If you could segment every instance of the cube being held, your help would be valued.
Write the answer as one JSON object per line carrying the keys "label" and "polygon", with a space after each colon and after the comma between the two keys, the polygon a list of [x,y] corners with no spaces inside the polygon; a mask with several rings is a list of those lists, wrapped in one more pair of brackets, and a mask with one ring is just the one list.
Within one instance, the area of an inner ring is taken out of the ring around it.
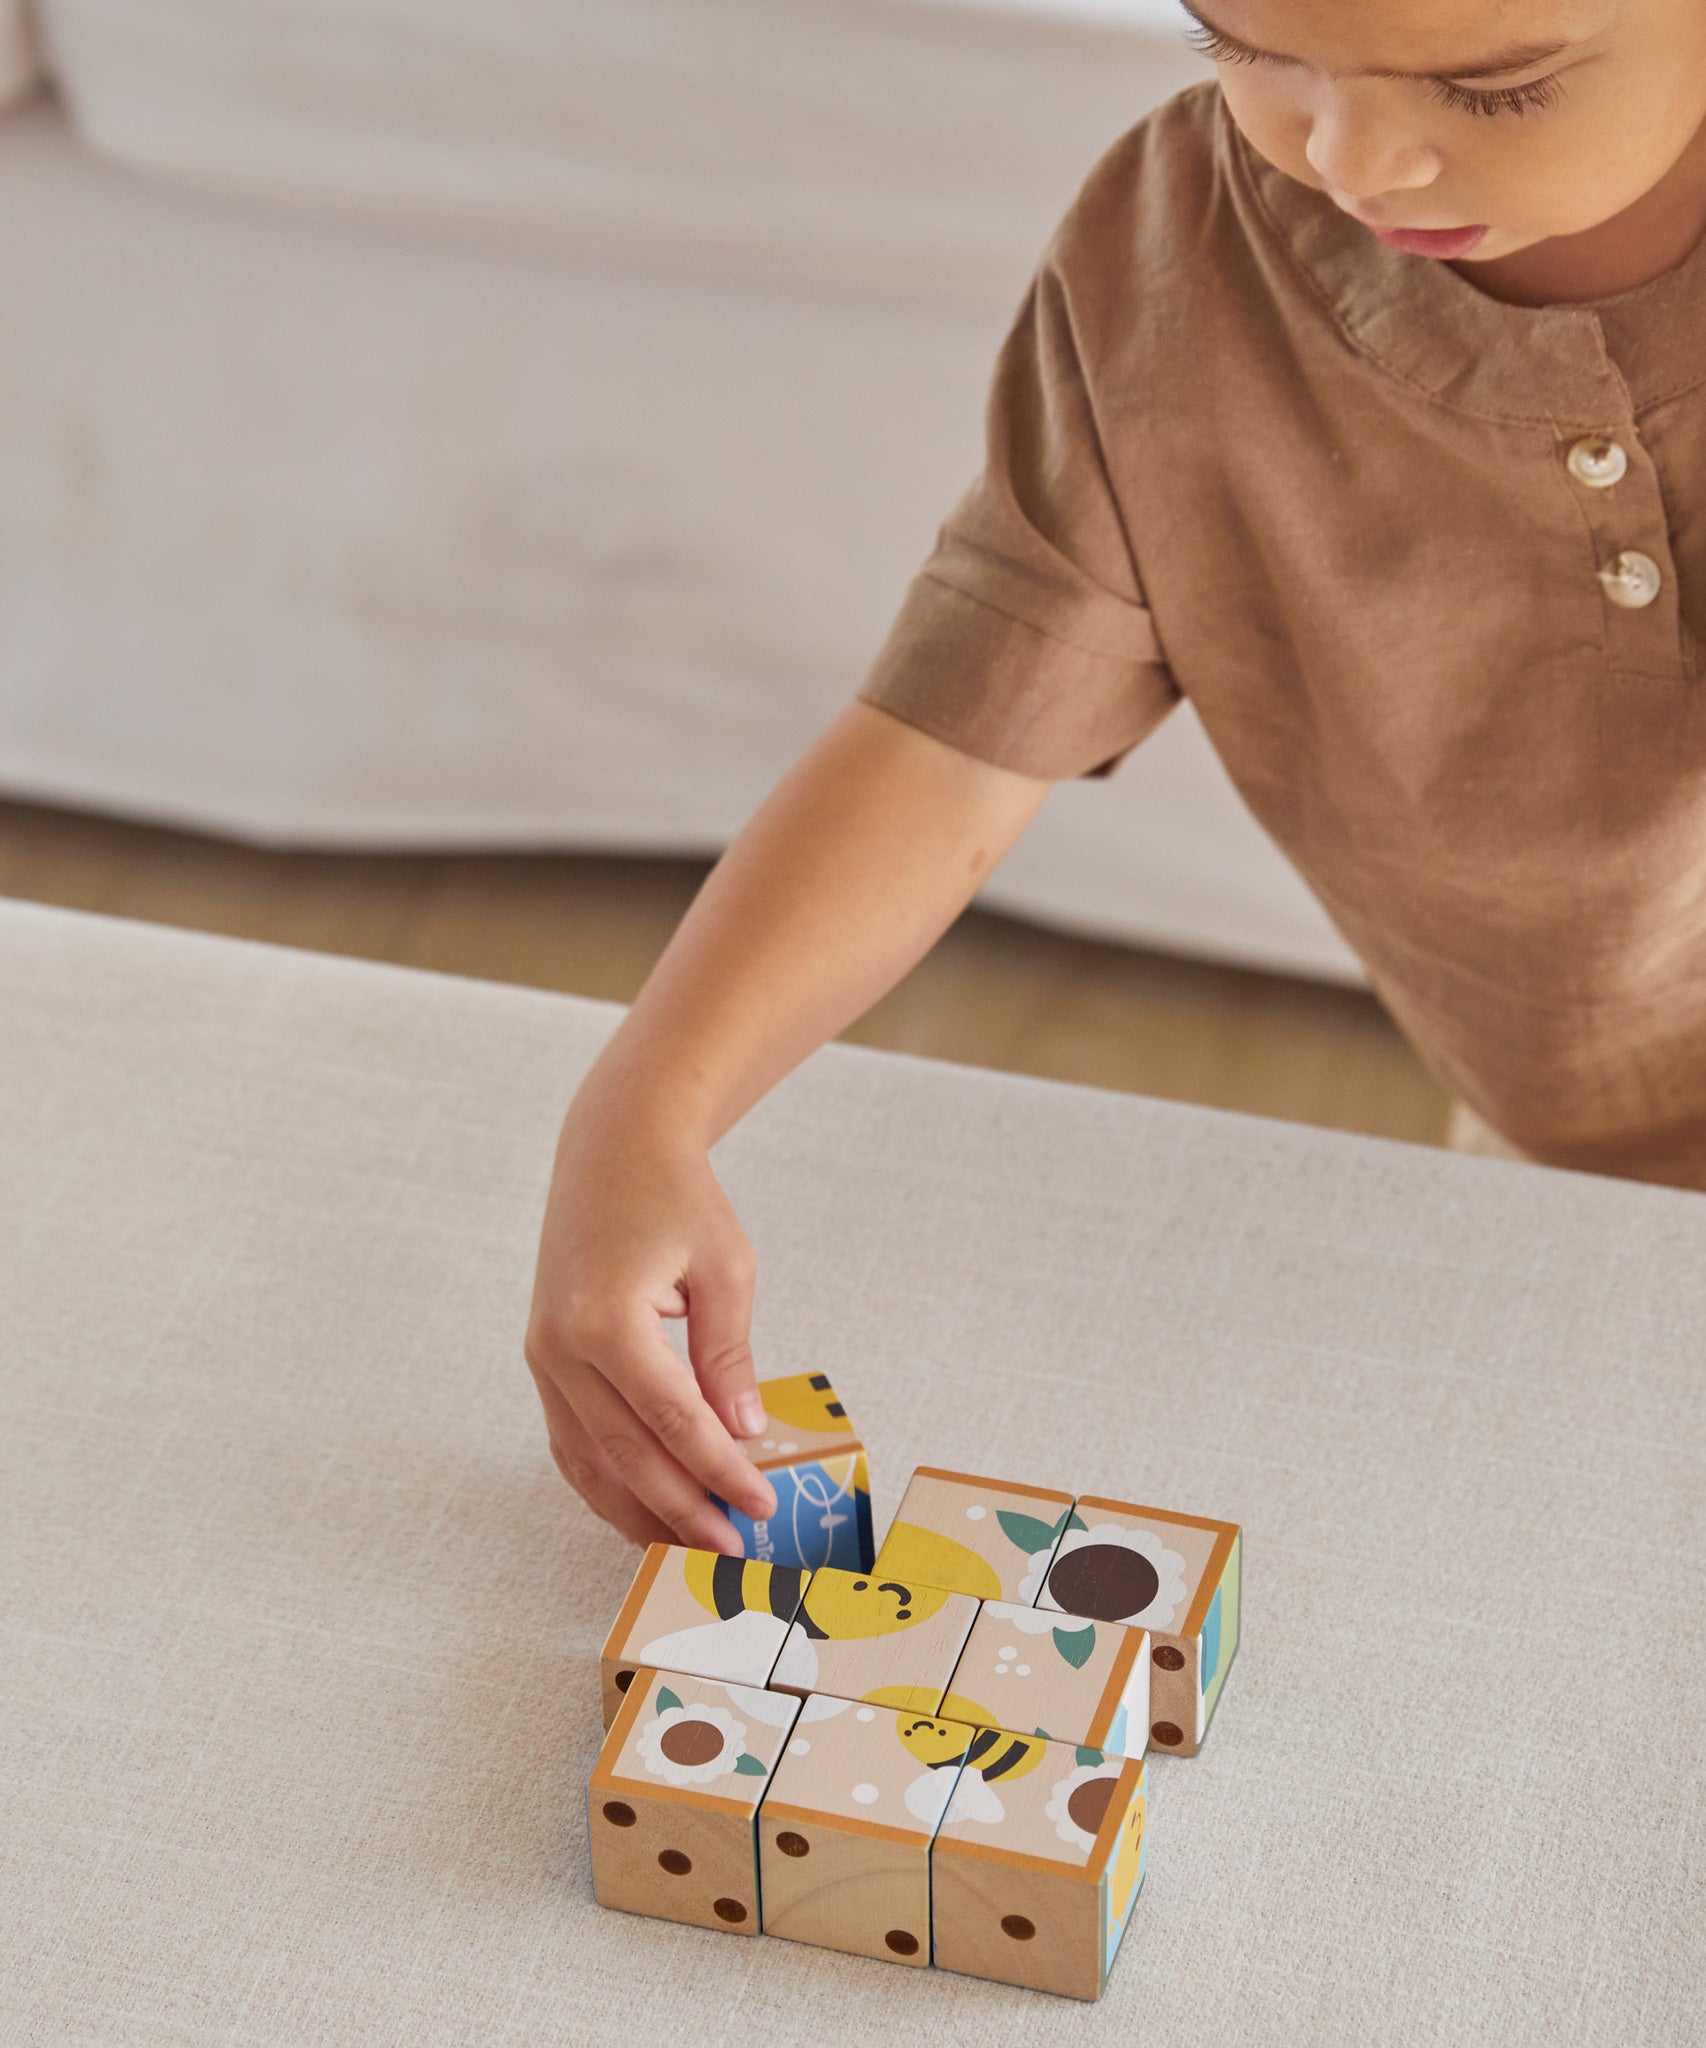
{"label": "cube being held", "polygon": [[606,1737],[588,1787],[588,1822],[596,1897],[606,1906],[741,1934],[760,1930],[756,1814],[798,1712],[798,1702],[788,1695],[642,1667],[637,1670]]}
{"label": "cube being held", "polygon": [[712,1494],[713,1503],[734,1525],[749,1559],[806,1569],[829,1565],[851,1570],[869,1569],[874,1551],[867,1456],[827,1375],[813,1372],[760,1381],[757,1390],[765,1409],[765,1427],[741,1444],[751,1460],[770,1480],[777,1495],[777,1512],[770,1520],[758,1523]]}
{"label": "cube being held", "polygon": [[983,1599],[1034,1605],[1050,1560],[1074,1506],[1071,1493],[934,1468],[916,1469],[877,1559],[877,1575],[953,1589]]}
{"label": "cube being held", "polygon": [[1202,1742],[1237,1647],[1240,1621],[1241,1531],[1234,1524],[1090,1496],[1080,1497],[1045,1575],[1037,1605],[1095,1619],[1147,1628],[1153,1637],[1150,1713],[1152,1742],[1175,1755],[1194,1755]]}
{"label": "cube being held", "polygon": [[1127,1927],[1144,1875],[1147,1808],[1145,1764],[1090,1748],[984,1731],[958,1778],[932,1850],[934,1958],[943,1968],[1085,1999],[1099,1998]]}
{"label": "cube being held", "polygon": [[973,1596],[885,1576],[828,1569],[812,1573],[771,1675],[770,1684],[803,1695],[816,1692],[926,1715],[936,1714],[980,1606]]}
{"label": "cube being held", "polygon": [[810,1574],[789,1567],[761,1564],[704,1550],[654,1543],[647,1548],[601,1653],[601,1685],[604,1722],[608,1729],[639,1666],[666,1667],[701,1677],[760,1687],[766,1686]]}
{"label": "cube being held", "polygon": [[1143,1755],[1149,1737],[1150,1639],[1145,1630],[1034,1607],[994,1601],[982,1604],[939,1710],[945,1716],[978,1726],[1015,1729],[1120,1755]]}
{"label": "cube being held", "polygon": [[930,1845],[975,1731],[931,1718],[814,1694],[805,1700],[786,1752],[777,1768],[759,1816],[763,1925],[766,1933],[886,1960],[922,1967],[930,1962]]}

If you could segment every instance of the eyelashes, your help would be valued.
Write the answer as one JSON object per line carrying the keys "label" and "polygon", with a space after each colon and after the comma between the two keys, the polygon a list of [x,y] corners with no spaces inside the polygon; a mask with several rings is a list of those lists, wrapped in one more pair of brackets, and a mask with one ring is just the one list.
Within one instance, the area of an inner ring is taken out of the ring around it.
{"label": "eyelashes", "polygon": [[1563,95],[1564,88],[1560,78],[1554,74],[1518,86],[1485,90],[1474,90],[1443,80],[1429,80],[1429,92],[1441,103],[1477,115],[1488,116],[1503,113],[1521,114],[1554,106]]}
{"label": "eyelashes", "polygon": [[1199,22],[1183,31],[1184,39],[1188,46],[1216,63],[1235,64],[1262,61],[1259,53],[1232,42],[1207,24]]}
{"label": "eyelashes", "polygon": [[[1563,97],[1563,82],[1555,73],[1517,86],[1475,90],[1444,79],[1427,80],[1428,92],[1439,103],[1474,116],[1518,115],[1552,107]],[[1216,64],[1248,64],[1276,61],[1231,40],[1205,24],[1197,23],[1184,32],[1186,44]]]}

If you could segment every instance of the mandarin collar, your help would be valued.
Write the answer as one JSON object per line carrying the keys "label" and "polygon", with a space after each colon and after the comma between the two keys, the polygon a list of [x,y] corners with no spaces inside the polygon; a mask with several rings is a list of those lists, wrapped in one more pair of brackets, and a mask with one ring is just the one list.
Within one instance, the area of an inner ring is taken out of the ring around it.
{"label": "mandarin collar", "polygon": [[1492,420],[1592,428],[1641,412],[1706,382],[1706,237],[1675,267],[1627,291],[1599,300],[1548,307],[1516,307],[1486,295],[1442,262],[1391,249],[1314,189],[1273,167],[1239,131],[1216,87],[1223,160],[1352,345],[1395,377],[1449,407]]}

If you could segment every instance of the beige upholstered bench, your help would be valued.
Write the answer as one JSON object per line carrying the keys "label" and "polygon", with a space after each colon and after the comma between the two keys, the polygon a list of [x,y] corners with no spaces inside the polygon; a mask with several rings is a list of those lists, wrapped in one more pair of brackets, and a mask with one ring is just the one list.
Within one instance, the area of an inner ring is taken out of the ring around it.
{"label": "beige upholstered bench", "polygon": [[1152,1758],[1151,1885],[1101,2006],[598,1911],[590,1888],[582,1798],[600,1735],[595,1663],[634,1555],[576,1504],[552,1470],[519,1351],[538,1211],[560,1107],[615,1015],[585,1002],[0,905],[0,2039],[9,2044],[387,2044],[1194,2043],[1676,2043],[1696,2037],[1702,1976],[1701,1504],[1706,1495],[1706,1203],[1689,1196],[839,1049],[815,1059],[724,1145],[719,1165],[758,1246],[761,1369],[824,1368],[860,1416],[881,1525],[919,1459],[1195,1504],[1245,1525],[1249,1629],[1202,1755]]}

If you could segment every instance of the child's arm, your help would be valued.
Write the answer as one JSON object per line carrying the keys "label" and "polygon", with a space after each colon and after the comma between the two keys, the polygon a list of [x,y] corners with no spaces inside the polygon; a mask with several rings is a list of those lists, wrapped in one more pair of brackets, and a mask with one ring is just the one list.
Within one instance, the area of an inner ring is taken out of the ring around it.
{"label": "child's arm", "polygon": [[[854,702],[785,777],[714,869],[623,1022],[577,1092],[563,1125],[544,1223],[526,1348],[559,1468],[596,1511],[636,1541],[669,1540],[739,1552],[734,1529],[706,1500],[707,1488],[760,1519],[775,1511],[774,1491],[730,1440],[759,1426],[749,1332],[754,1273],[752,1250],[707,1161],[709,1147],[802,1058],[874,1004],[944,932],[1035,814],[1050,783],[983,763],[864,703]],[[691,1373],[666,1341],[658,1318],[686,1314]]]}

